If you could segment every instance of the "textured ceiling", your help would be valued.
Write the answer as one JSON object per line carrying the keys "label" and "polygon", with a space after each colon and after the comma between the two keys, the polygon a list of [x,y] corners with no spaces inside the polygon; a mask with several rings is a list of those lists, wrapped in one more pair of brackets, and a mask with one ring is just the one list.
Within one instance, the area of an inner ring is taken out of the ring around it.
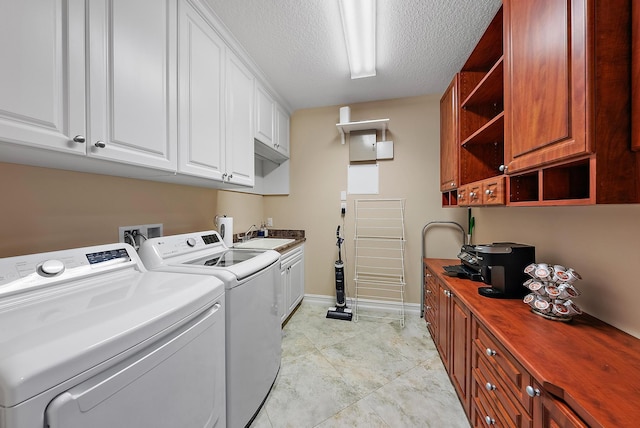
{"label": "textured ceiling", "polygon": [[455,72],[459,70],[501,4],[501,0],[377,0],[377,76],[368,78],[351,80],[345,44],[343,39],[338,0],[205,0],[265,75],[269,82],[293,111],[303,108],[337,105],[418,95],[443,93]]}

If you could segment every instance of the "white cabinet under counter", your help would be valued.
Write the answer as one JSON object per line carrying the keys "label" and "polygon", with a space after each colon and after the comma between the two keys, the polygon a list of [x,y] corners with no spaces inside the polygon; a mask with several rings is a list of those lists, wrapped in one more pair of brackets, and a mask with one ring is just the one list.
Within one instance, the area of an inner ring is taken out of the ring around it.
{"label": "white cabinet under counter", "polygon": [[279,312],[283,324],[303,299],[305,286],[304,281],[304,243],[288,251],[281,255],[280,261],[281,265],[280,272],[281,270],[281,291],[279,308]]}

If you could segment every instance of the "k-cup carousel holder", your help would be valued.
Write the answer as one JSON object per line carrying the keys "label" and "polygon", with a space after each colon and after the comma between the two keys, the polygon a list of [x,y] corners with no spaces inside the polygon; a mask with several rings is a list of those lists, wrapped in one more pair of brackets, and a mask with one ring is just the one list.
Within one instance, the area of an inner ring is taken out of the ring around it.
{"label": "k-cup carousel holder", "polygon": [[582,314],[582,310],[572,301],[581,294],[573,285],[576,281],[581,279],[580,275],[573,269],[558,265],[552,265],[545,263],[533,263],[524,268],[524,272],[531,276],[522,284],[531,292],[524,297],[523,301],[530,306],[532,312],[545,318],[551,320],[568,322],[576,315]]}

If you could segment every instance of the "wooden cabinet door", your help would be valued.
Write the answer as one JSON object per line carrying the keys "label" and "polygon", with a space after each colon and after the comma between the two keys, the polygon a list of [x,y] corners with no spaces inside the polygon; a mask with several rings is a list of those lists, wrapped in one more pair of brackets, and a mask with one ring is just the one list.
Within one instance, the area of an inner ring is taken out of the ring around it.
{"label": "wooden cabinet door", "polygon": [[458,187],[459,171],[459,151],[458,118],[459,103],[458,96],[458,73],[453,80],[445,92],[440,101],[440,166],[441,186],[440,190],[444,192],[452,190]]}
{"label": "wooden cabinet door", "polygon": [[137,0],[133,2],[101,0],[90,1],[89,14],[89,118],[88,155],[124,163],[172,171],[177,170],[177,58],[177,0]]}
{"label": "wooden cabinet door", "polygon": [[439,280],[438,283],[438,290],[436,299],[438,303],[438,325],[436,346],[445,365],[448,366],[450,346],[449,337],[450,339],[450,309],[449,311],[450,300],[448,296],[450,292],[447,287],[443,286]]}
{"label": "wooden cabinet door", "polygon": [[535,419],[535,428],[587,428],[587,426],[567,405],[551,396],[547,393],[543,391],[541,396],[539,397],[539,417]]}
{"label": "wooden cabinet door", "polygon": [[468,310],[455,295],[451,294],[450,318],[451,348],[449,358],[449,372],[454,386],[463,404],[466,413],[469,414],[470,410],[470,386],[471,382],[470,363],[471,352],[470,324],[471,318]]}
{"label": "wooden cabinet door", "polygon": [[640,5],[638,1],[633,1],[632,6],[632,92],[632,150],[640,151]]}
{"label": "wooden cabinet door", "polygon": [[85,7],[83,1],[73,0],[28,1],[20,0],[5,0],[0,3],[0,55],[2,62],[0,69],[0,139],[4,141],[84,155],[86,151],[86,144],[84,140],[75,136],[85,137]]}
{"label": "wooden cabinet door", "polygon": [[587,136],[588,125],[587,94],[588,57],[587,20],[593,2],[589,0],[504,0],[505,31],[505,159],[510,173],[592,151]]}
{"label": "wooden cabinet door", "polygon": [[225,172],[224,145],[225,134],[224,121],[224,93],[223,88],[224,76],[225,44],[212,27],[203,17],[187,0],[181,0],[179,6],[179,123],[179,171],[188,174],[221,181]]}

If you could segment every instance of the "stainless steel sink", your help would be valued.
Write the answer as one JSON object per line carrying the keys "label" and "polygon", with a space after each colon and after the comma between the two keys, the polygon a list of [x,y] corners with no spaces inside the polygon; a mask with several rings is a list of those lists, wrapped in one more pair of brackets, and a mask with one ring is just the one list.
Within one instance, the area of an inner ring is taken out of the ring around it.
{"label": "stainless steel sink", "polygon": [[275,249],[281,246],[286,245],[295,241],[295,239],[275,238],[255,238],[248,241],[240,243],[240,242],[234,244],[234,248],[257,249]]}

